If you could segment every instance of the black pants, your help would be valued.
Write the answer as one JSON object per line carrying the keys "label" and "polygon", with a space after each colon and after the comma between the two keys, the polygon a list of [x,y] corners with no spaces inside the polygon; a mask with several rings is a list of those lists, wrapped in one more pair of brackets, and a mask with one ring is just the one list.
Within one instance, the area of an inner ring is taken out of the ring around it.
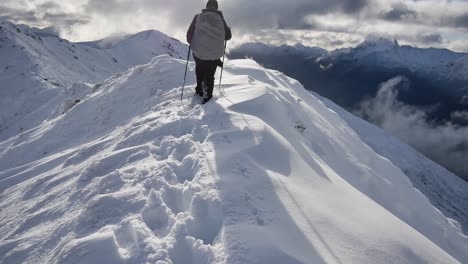
{"label": "black pants", "polygon": [[196,93],[200,94],[200,95],[204,93],[202,86],[202,82],[206,85],[207,89],[206,94],[204,94],[204,98],[211,98],[213,94],[215,75],[217,67],[219,63],[219,60],[202,60],[193,55],[196,65],[196,76],[197,80]]}

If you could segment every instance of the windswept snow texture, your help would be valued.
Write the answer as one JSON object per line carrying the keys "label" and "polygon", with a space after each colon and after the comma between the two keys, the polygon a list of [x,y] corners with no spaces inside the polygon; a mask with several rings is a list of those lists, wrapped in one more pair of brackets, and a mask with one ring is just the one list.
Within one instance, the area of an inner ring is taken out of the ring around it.
{"label": "windswept snow texture", "polygon": [[[340,116],[322,101],[308,92],[297,82],[276,71],[267,70],[250,60],[227,61],[223,83],[223,97],[218,90],[214,101],[202,106],[191,100],[195,85],[190,85],[184,102],[178,100],[186,62],[165,55],[154,58],[149,64],[134,67],[99,84],[76,105],[61,115],[0,143],[0,263],[166,263],[181,264],[198,263],[468,263],[468,238],[462,234],[457,222],[448,219],[430,204],[429,200],[413,187],[406,175],[390,161],[373,151]],[[190,62],[188,83],[194,83],[194,65]]]}
{"label": "windswept snow texture", "polygon": [[465,234],[468,234],[468,182],[461,179],[446,169],[429,159],[425,157],[407,144],[403,143],[394,137],[384,132],[379,128],[351,114],[327,99],[314,94],[322,100],[329,108],[334,110],[361,138],[365,142],[379,154],[393,162],[398,167],[407,175],[415,187],[425,195],[431,202],[435,206],[444,213],[444,215],[455,220],[460,224]]}

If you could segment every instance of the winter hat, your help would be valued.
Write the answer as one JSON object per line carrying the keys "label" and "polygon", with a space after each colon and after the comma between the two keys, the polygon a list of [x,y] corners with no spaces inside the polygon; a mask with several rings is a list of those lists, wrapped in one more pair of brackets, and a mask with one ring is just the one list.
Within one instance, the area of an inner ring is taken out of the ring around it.
{"label": "winter hat", "polygon": [[218,3],[217,0],[208,0],[206,7],[208,9],[216,9],[217,11],[218,7]]}

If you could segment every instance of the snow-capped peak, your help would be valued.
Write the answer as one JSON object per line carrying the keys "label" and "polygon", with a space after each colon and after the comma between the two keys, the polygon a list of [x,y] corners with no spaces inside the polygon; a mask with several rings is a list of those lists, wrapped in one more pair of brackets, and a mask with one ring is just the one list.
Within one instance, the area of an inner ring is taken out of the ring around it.
{"label": "snow-capped peak", "polygon": [[357,46],[357,49],[364,49],[372,51],[385,51],[387,50],[399,48],[399,44],[397,40],[392,40],[381,37],[377,37],[379,38],[370,38],[365,41]]}
{"label": "snow-capped peak", "polygon": [[170,39],[174,42],[179,42],[178,40],[171,38],[159,31],[155,30],[148,30],[144,31],[131,35],[127,34],[117,34],[97,41],[85,42],[79,43],[98,48],[110,49],[120,45],[122,46],[127,45],[131,45],[135,43],[154,43],[154,46],[158,46],[159,42]]}
{"label": "snow-capped peak", "polygon": [[[322,56],[319,61],[347,62],[351,63],[350,68],[354,66],[358,66],[374,68],[377,67],[391,69],[404,69],[417,74],[423,77],[431,76],[431,79],[439,79],[443,80],[447,78],[452,70],[452,65],[467,54],[454,52],[444,49],[427,48],[423,49],[405,45],[400,47],[398,41],[381,38],[372,38],[365,41],[356,47],[352,48],[336,50]],[[452,77],[456,79],[462,80],[466,77],[462,75]]]}
{"label": "snow-capped peak", "polygon": [[360,59],[372,56],[376,56],[377,53],[379,56],[383,56],[387,55],[387,57],[398,57],[399,50],[400,46],[397,40],[392,40],[381,37],[376,37],[374,38],[370,38],[360,44],[354,48],[340,49],[331,52],[330,54],[333,56],[350,56],[356,59]]}

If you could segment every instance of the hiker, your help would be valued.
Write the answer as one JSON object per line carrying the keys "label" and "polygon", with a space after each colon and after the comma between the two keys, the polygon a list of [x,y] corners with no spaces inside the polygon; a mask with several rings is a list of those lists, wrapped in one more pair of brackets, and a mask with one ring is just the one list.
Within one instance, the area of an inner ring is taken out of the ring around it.
{"label": "hiker", "polygon": [[[193,51],[193,55],[196,65],[196,71],[197,85],[195,91],[196,95],[203,97],[202,105],[206,103],[213,97],[214,81],[214,76],[216,72],[217,66],[223,67],[222,63],[220,59],[224,54],[224,42],[232,38],[231,30],[224,19],[222,12],[218,10],[218,2],[215,0],[208,0],[206,7],[201,13],[195,16],[187,32],[187,41],[191,46]],[[202,82],[206,88],[205,92],[203,88]]]}

